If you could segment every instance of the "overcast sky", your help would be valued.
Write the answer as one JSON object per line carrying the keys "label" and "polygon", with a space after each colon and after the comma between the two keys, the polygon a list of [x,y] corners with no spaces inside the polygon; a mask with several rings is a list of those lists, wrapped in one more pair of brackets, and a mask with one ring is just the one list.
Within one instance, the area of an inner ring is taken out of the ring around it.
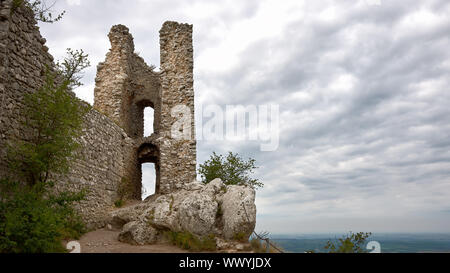
{"label": "overcast sky", "polygon": [[[260,152],[258,141],[197,142],[197,161],[203,163],[213,151],[223,153],[230,150],[255,159],[260,167],[256,175],[266,186],[257,191],[257,231],[276,233],[340,232],[353,231],[392,232],[450,232],[450,2],[446,0],[397,0],[281,1],[261,0],[231,1],[119,0],[115,1],[59,0],[53,10],[67,10],[63,20],[54,24],[39,24],[52,54],[59,60],[64,54],[65,48],[83,48],[90,56],[91,66],[84,75],[84,86],[75,91],[79,97],[92,103],[96,65],[103,60],[110,46],[107,36],[112,24],[126,24],[134,37],[136,50],[150,64],[159,65],[159,30],[165,20],[194,24],[194,68],[196,105],[245,105],[278,104],[280,111],[280,140],[278,149],[273,152]],[[143,178],[149,180],[151,176],[147,170]]]}

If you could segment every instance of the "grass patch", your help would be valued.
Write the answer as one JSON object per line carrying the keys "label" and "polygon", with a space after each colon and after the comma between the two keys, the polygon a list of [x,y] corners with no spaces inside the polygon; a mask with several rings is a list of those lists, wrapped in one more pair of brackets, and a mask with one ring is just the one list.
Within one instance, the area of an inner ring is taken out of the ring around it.
{"label": "grass patch", "polygon": [[239,233],[235,233],[233,237],[234,240],[245,243],[249,241],[248,240],[247,238],[248,238],[246,233],[242,232],[237,232]]}
{"label": "grass patch", "polygon": [[120,208],[124,206],[125,202],[124,200],[120,199],[118,201],[117,199],[114,203],[115,207]]}
{"label": "grass patch", "polygon": [[[259,239],[259,238],[254,237],[249,241],[250,243],[251,249],[256,253],[267,253],[267,243],[264,241]],[[280,251],[279,251],[270,245],[269,246],[269,253],[280,253]],[[275,245],[273,241],[271,241],[271,244],[273,244],[279,249],[283,251],[284,251],[279,245]]]}
{"label": "grass patch", "polygon": [[200,237],[188,232],[179,232],[167,231],[165,234],[170,243],[184,249],[191,251],[213,251],[217,249],[215,238],[213,234],[206,236]]}

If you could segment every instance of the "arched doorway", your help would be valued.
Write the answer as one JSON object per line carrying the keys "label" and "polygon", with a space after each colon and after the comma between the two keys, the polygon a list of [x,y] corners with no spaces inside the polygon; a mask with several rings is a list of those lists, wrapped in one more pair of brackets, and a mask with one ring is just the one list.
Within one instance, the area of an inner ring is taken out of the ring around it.
{"label": "arched doorway", "polygon": [[154,193],[159,193],[159,183],[160,179],[159,158],[160,156],[158,147],[156,145],[149,143],[143,143],[138,150],[138,162],[140,166],[141,172],[141,180],[140,178],[142,189],[142,199]]}

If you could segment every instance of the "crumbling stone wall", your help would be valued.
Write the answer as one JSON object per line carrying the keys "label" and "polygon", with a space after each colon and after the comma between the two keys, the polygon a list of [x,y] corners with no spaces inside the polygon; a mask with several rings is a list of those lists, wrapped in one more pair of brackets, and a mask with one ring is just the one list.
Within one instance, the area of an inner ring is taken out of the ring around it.
{"label": "crumbling stone wall", "polygon": [[[176,189],[182,188],[183,184],[190,182],[196,177],[196,146],[194,122],[194,101],[193,78],[193,57],[192,34],[192,25],[185,24],[181,24],[174,22],[165,22],[160,32],[160,58],[162,74],[161,79],[161,135],[166,139],[160,143],[161,159],[161,188],[162,192],[170,192]],[[189,111],[189,122],[187,130],[191,130],[189,139],[178,139],[173,136],[172,127],[176,121],[180,116],[174,115],[174,108],[181,105]]]}
{"label": "crumbling stone wall", "polygon": [[[136,154],[139,163],[135,168],[137,180],[133,180],[136,186],[141,184],[140,171],[142,163],[150,162],[155,163],[156,173],[156,192],[164,194],[169,193],[192,181],[195,177],[196,159],[196,147],[194,125],[193,57],[192,40],[192,26],[187,24],[181,24],[174,22],[165,22],[160,32],[161,73],[153,71],[154,66],[149,66],[134,51],[133,39],[127,27],[120,25],[113,26],[108,36],[111,43],[111,50],[107,53],[105,61],[99,64],[97,70],[94,107],[112,119],[127,132],[130,137],[134,139],[137,147]],[[180,117],[172,112],[177,105],[183,105],[188,112],[190,139],[181,139],[173,136],[172,131],[174,124]],[[145,107],[152,107],[154,111],[154,133],[148,137],[143,136],[143,113]],[[140,196],[140,187],[136,187],[135,196]]]}
{"label": "crumbling stone wall", "polygon": [[[86,116],[82,136],[77,140],[83,145],[78,152],[79,157],[72,164],[68,175],[58,179],[57,189],[78,190],[84,188],[88,190],[87,199],[77,206],[89,227],[94,228],[103,226],[118,197],[117,193],[119,186],[124,180],[134,184],[133,198],[141,199],[141,164],[147,162],[155,163],[157,177],[156,184],[156,194],[170,193],[195,179],[196,149],[194,122],[192,25],[165,22],[160,32],[161,50],[161,72],[157,72],[134,52],[133,38],[126,27],[121,25],[113,26],[109,35],[111,47],[104,63],[99,63],[95,91],[95,103]],[[0,4],[0,171],[0,177],[11,177],[6,161],[6,143],[14,139],[27,139],[27,133],[21,125],[21,114],[24,94],[37,90],[43,83],[46,67],[54,68],[53,58],[45,45],[46,40],[41,36],[32,12],[26,8],[20,7],[11,12],[12,0],[2,0]],[[190,114],[188,122],[192,137],[188,139],[180,139],[173,137],[171,130],[178,117],[172,111],[174,107],[181,104],[186,106]],[[154,133],[148,137],[143,137],[143,109],[151,106],[154,110]]]}
{"label": "crumbling stone wall", "polygon": [[19,8],[11,13],[12,4],[12,0],[5,0],[0,3],[0,111],[0,174],[2,178],[9,173],[5,160],[6,154],[5,146],[8,141],[14,139],[26,139],[28,133],[21,127],[21,110],[23,106],[23,94],[33,92],[37,87],[43,84],[45,71],[47,66],[51,68],[53,64],[53,57],[48,53],[48,49],[45,45],[46,40],[41,36],[31,11],[23,8]]}
{"label": "crumbling stone wall", "polygon": [[[28,9],[20,7],[11,13],[11,0],[1,1],[0,8],[0,121],[0,177],[16,178],[9,170],[5,159],[7,151],[6,146],[7,142],[16,139],[27,139],[28,134],[21,124],[24,94],[34,91],[43,84],[46,67],[54,67],[53,59],[45,45],[46,40],[41,36],[33,15]],[[132,139],[128,137],[124,130],[107,117],[92,108],[86,116],[82,135],[78,141],[82,144],[82,148],[78,151],[79,158],[72,163],[69,174],[58,179],[57,189],[78,190],[84,188],[88,190],[87,199],[79,204],[78,208],[82,213],[83,218],[90,228],[100,227],[105,223],[108,212],[114,208],[114,202],[117,198],[117,188],[123,178],[133,179],[135,173],[128,167],[137,165],[137,160],[133,152],[135,148]]]}

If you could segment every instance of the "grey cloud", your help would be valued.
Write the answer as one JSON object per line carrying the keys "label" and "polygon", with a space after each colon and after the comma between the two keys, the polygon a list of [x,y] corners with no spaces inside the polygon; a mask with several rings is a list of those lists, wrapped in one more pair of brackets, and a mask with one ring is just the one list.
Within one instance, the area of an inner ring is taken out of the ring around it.
{"label": "grey cloud", "polygon": [[[255,158],[260,166],[256,174],[266,185],[257,195],[259,222],[265,225],[264,229],[284,232],[283,227],[295,222],[301,229],[301,218],[307,218],[315,227],[320,222],[329,224],[329,230],[343,226],[333,226],[333,221],[312,214],[351,219],[358,226],[360,209],[373,206],[379,211],[385,211],[387,219],[392,216],[394,205],[399,210],[394,213],[410,214],[410,209],[400,201],[393,200],[392,195],[402,191],[417,204],[425,204],[411,219],[422,219],[422,214],[443,211],[450,206],[438,193],[450,194],[450,108],[449,47],[450,19],[446,16],[450,8],[448,1],[383,1],[381,6],[356,5],[354,1],[307,1],[303,7],[307,12],[306,16],[284,23],[284,29],[274,37],[267,37],[254,40],[238,54],[238,65],[221,72],[204,69],[195,71],[196,95],[205,104],[260,104],[279,103],[281,114],[280,148],[275,152],[260,152],[258,142],[218,142],[198,141],[197,159],[200,164],[214,151],[224,153],[230,150]],[[208,4],[207,1],[184,2],[174,1],[131,2],[127,1],[83,1],[81,6],[60,6],[68,10],[67,16],[58,24],[42,27],[51,49],[64,47],[70,41],[78,41],[93,57],[93,67],[86,73],[85,84],[93,84],[96,63],[103,60],[109,46],[107,34],[112,24],[122,23],[128,25],[135,39],[136,47],[147,62],[159,65],[158,32],[163,20],[179,20],[194,24],[194,54],[199,58],[206,49],[213,49],[224,41],[219,30],[230,28],[257,17],[264,5],[259,1],[248,1],[216,3],[221,8],[213,13],[193,18],[185,12],[195,3],[200,6]],[[423,9],[441,16],[442,23],[430,29],[422,26],[399,29],[400,24],[408,15]],[[343,7],[334,21],[322,22],[316,16],[328,7]],[[344,75],[352,75],[356,81],[351,85],[335,91],[334,81]],[[449,223],[436,220],[433,230],[449,228]],[[282,217],[299,213],[298,219]],[[418,195],[413,189],[422,189],[423,196]],[[385,229],[396,227],[387,223]],[[419,85],[428,80],[426,87]]]}

